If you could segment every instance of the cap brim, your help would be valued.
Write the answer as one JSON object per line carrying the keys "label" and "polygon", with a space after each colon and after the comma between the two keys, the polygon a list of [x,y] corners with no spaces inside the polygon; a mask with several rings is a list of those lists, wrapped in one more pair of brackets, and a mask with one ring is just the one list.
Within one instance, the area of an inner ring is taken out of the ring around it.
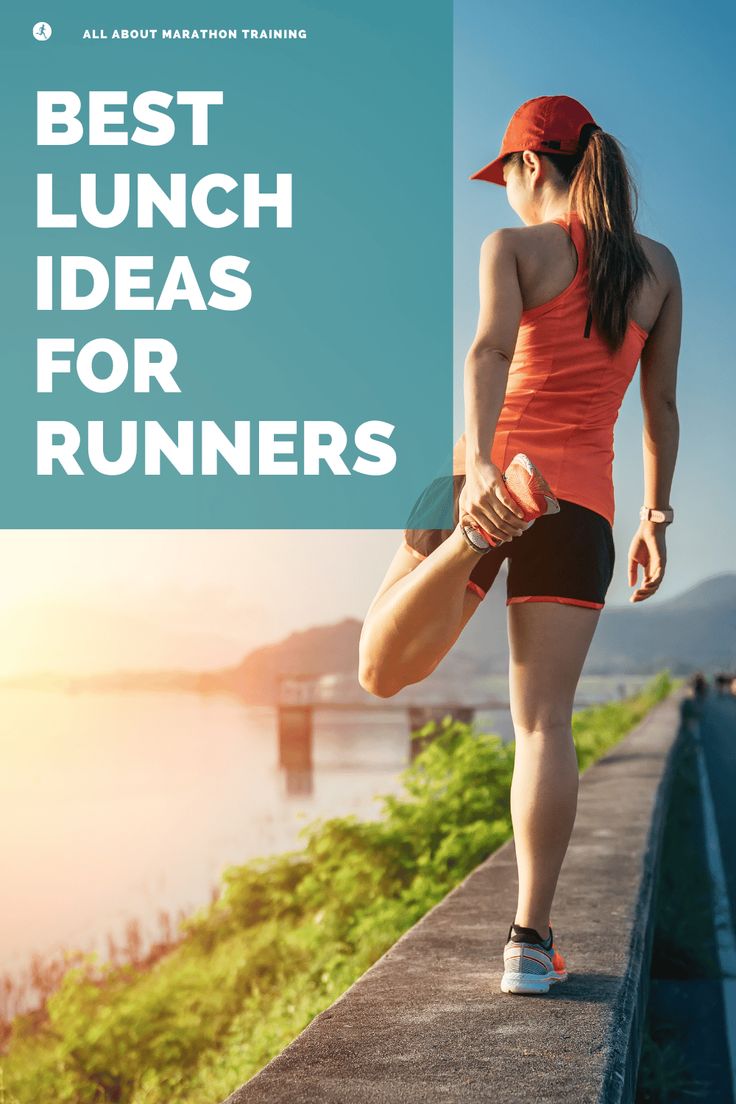
{"label": "cap brim", "polygon": [[482,180],[503,186],[507,186],[503,176],[503,166],[505,155],[501,155],[492,161],[487,165],[469,177],[472,180]]}

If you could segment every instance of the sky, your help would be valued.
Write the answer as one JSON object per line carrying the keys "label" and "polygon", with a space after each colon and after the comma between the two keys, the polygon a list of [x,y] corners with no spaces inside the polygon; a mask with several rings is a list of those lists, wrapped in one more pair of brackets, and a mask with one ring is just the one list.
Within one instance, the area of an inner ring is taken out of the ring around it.
{"label": "sky", "polygon": [[[455,246],[455,429],[463,430],[462,379],[464,357],[476,326],[478,253],[482,239],[496,227],[519,224],[500,188],[467,178],[495,155],[508,119],[520,102],[537,95],[564,93],[582,100],[602,127],[622,141],[641,191],[639,229],[672,249],[682,274],[685,328],[677,383],[681,441],[672,497],[677,519],[668,529],[668,567],[656,601],[675,597],[701,580],[734,567],[736,516],[730,506],[736,430],[736,371],[728,325],[732,317],[734,234],[731,196],[735,158],[731,113],[734,10],[718,3],[699,8],[682,2],[604,5],[536,0],[520,6],[485,0],[455,0],[454,242]],[[247,650],[308,626],[363,617],[402,535],[396,531],[15,531],[2,533],[0,608],[5,629],[0,646],[0,674],[31,670],[95,671],[119,667],[213,667],[237,661]],[[626,396],[615,435],[616,573],[607,598],[609,605],[627,601],[626,553],[637,526],[643,488],[638,370]]]}
{"label": "sky", "polygon": [[[476,323],[478,253],[483,236],[500,226],[521,225],[500,187],[467,177],[496,156],[508,119],[522,102],[537,95],[566,94],[583,101],[599,124],[622,142],[640,193],[638,230],[668,246],[678,263],[683,287],[683,336],[678,374],[679,452],[671,497],[676,519],[667,531],[667,577],[658,595],[675,596],[698,581],[735,567],[736,515],[727,505],[731,494],[736,418],[736,359],[724,325],[731,316],[734,292],[732,191],[736,159],[732,121],[735,9],[721,2],[699,7],[680,0],[609,4],[528,2],[521,6],[478,0],[455,0],[455,417],[457,431],[462,429],[462,363]],[[609,603],[625,602],[630,591],[626,577],[626,557],[643,499],[642,419],[638,369],[623,402],[614,441],[616,575],[606,598]]]}

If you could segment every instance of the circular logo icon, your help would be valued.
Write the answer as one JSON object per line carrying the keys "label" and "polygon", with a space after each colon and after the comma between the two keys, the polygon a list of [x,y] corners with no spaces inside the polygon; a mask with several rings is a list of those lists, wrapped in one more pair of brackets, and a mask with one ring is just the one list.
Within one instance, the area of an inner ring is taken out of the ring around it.
{"label": "circular logo icon", "polygon": [[52,31],[50,24],[43,22],[37,22],[33,28],[33,36],[38,41],[46,41],[51,37]]}

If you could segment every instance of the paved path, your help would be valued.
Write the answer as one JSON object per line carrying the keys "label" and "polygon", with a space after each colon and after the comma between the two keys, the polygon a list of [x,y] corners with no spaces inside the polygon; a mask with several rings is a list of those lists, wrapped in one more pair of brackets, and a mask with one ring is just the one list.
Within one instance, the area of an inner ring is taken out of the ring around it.
{"label": "paved path", "polygon": [[552,921],[560,948],[567,960],[571,978],[544,997],[520,997],[501,994],[502,948],[515,907],[516,873],[513,839],[503,846],[407,933],[333,1005],[314,1020],[288,1048],[228,1099],[228,1104],[481,1104],[530,1104],[616,1104],[633,1099],[644,999],[640,982],[648,967],[650,930],[648,922],[669,777],[670,754],[679,728],[681,691],[656,707],[630,735],[582,776],[576,824],[561,876]]}

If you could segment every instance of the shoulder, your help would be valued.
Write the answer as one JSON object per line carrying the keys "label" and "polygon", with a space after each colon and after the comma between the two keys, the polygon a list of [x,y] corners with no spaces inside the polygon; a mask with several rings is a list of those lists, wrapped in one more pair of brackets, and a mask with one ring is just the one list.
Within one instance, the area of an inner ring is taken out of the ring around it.
{"label": "shoulder", "polygon": [[558,226],[547,223],[531,226],[499,228],[488,234],[482,241],[480,252],[482,266],[500,267],[521,266],[524,270],[537,258],[546,254],[546,242],[554,243],[556,236],[565,232]]}
{"label": "shoulder", "polygon": [[650,262],[658,281],[670,287],[678,286],[680,282],[679,270],[674,254],[664,243],[637,232],[637,238],[647,258]]}
{"label": "shoulder", "polygon": [[506,227],[493,231],[483,241],[481,248],[481,258],[492,263],[510,257],[526,271],[533,272],[541,265],[546,264],[558,254],[561,242],[569,242],[569,234],[559,223],[547,222],[517,227]]}
{"label": "shoulder", "polygon": [[488,234],[482,241],[480,251],[482,257],[490,258],[515,253],[517,246],[517,228],[499,228]]}
{"label": "shoulder", "polygon": [[518,278],[521,253],[517,228],[500,228],[491,232],[482,240],[480,250],[480,264],[481,276],[495,280],[514,280]]}
{"label": "shoulder", "polygon": [[481,245],[481,253],[514,252],[519,253],[547,239],[554,238],[565,231],[558,225],[548,222],[539,224],[519,227],[505,227],[494,230],[485,237]]}

